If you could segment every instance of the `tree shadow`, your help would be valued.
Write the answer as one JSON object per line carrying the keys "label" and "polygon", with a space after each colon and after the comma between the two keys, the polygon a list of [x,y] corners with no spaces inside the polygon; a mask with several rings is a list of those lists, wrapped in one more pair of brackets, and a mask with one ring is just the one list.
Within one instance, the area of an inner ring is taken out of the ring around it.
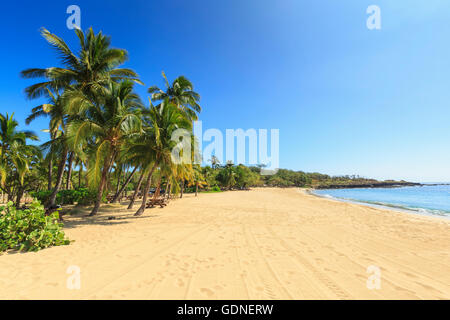
{"label": "tree shadow", "polygon": [[129,214],[120,214],[119,216],[109,215],[102,215],[100,214],[92,217],[88,216],[80,216],[78,215],[74,217],[73,216],[63,221],[64,227],[69,229],[79,227],[77,226],[92,225],[111,226],[130,223],[137,220],[144,219],[149,219],[159,217],[159,215],[152,215],[134,216],[134,212]]}
{"label": "tree shadow", "polygon": [[127,205],[116,203],[118,204],[105,204],[101,206],[97,215],[93,216],[89,216],[93,206],[74,206],[70,208],[63,209],[61,213],[62,213],[64,228],[76,228],[77,226],[90,225],[112,226],[122,224],[130,223],[139,219],[147,219],[159,217],[159,215],[152,214],[154,215],[145,214],[141,216],[133,216],[137,208],[128,210]]}

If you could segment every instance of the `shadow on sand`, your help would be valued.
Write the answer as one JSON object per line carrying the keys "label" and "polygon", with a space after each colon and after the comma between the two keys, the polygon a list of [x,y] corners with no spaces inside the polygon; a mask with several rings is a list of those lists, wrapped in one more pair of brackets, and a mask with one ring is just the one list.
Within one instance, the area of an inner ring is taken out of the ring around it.
{"label": "shadow on sand", "polygon": [[124,202],[120,204],[105,204],[101,206],[97,215],[93,216],[88,216],[92,209],[92,206],[75,206],[63,209],[62,211],[64,228],[73,228],[84,225],[96,225],[109,226],[129,223],[138,219],[148,219],[157,217],[160,215],[151,215],[133,216],[140,204],[136,203],[134,209],[127,210],[128,203]]}

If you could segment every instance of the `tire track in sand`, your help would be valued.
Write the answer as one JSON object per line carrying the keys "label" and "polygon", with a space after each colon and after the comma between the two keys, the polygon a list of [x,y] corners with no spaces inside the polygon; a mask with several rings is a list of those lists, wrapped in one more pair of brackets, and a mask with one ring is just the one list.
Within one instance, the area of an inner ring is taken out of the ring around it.
{"label": "tire track in sand", "polygon": [[289,245],[272,230],[270,226],[266,228],[269,232],[274,238],[278,239],[282,247],[289,252],[291,252],[298,262],[304,266],[319,280],[336,296],[341,299],[351,299],[351,297],[344,289],[340,287],[327,276],[322,272],[316,268],[308,261],[300,255]]}
{"label": "tire track in sand", "polygon": [[[255,256],[265,265],[266,268],[272,276],[275,281],[278,285],[277,286],[283,295],[289,299],[294,299],[293,297],[282,283],[268,261],[261,249],[253,233],[247,229],[245,225],[243,225],[244,235],[247,243],[250,247],[254,247],[258,251],[259,255]],[[272,288],[272,284],[265,278],[261,277],[264,287],[267,293],[272,300],[277,298]]]}
{"label": "tire track in sand", "polygon": [[145,263],[153,259],[162,253],[184,241],[192,237],[201,232],[209,227],[209,225],[206,225],[197,229],[196,231],[189,231],[188,234],[181,237],[160,249],[155,252],[153,252],[149,255],[130,266],[125,269],[127,270],[122,270],[114,272],[114,276],[111,276],[107,279],[103,281],[103,283],[97,286],[88,293],[82,295],[88,298],[97,292],[105,288],[113,283],[118,280],[124,277],[136,269],[140,267]]}

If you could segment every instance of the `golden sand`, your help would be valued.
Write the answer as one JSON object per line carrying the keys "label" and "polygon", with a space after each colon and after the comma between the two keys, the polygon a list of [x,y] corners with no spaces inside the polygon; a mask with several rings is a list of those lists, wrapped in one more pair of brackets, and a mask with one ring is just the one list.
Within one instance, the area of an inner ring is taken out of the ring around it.
{"label": "golden sand", "polygon": [[[77,216],[66,219],[65,233],[75,242],[69,246],[50,248],[37,253],[0,255],[0,298],[5,299],[450,299],[450,224],[448,220],[427,217],[318,198],[296,189],[256,189],[251,191],[241,191],[212,194],[188,195],[182,200],[172,201],[166,209],[148,209],[143,217],[137,218],[122,205],[107,205],[96,218]],[[371,265],[381,271],[379,289],[367,289],[367,279],[375,274],[366,272]],[[73,284],[74,274],[67,274],[79,268],[81,289],[68,289],[66,280]],[[107,220],[112,214],[116,220]]]}

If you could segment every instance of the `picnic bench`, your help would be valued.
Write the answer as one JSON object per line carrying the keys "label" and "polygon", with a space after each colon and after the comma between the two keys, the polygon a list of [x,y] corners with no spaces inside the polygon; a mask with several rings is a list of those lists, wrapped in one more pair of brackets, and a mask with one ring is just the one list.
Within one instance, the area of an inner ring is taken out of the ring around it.
{"label": "picnic bench", "polygon": [[163,208],[168,205],[167,204],[166,199],[164,197],[160,197],[162,198],[151,199],[147,201],[146,208],[154,208],[154,207],[159,205],[162,209]]}
{"label": "picnic bench", "polygon": [[[107,202],[110,203],[113,201],[115,195],[107,195],[106,198]],[[121,194],[118,198],[117,200],[119,203],[122,202],[123,199],[126,198],[125,196]]]}

